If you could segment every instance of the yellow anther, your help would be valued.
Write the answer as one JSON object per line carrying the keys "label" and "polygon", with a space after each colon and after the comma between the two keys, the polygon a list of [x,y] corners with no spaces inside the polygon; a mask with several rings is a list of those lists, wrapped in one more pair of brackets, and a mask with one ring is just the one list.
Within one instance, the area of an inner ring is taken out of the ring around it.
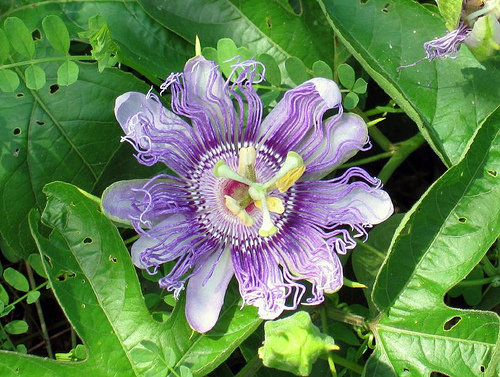
{"label": "yellow anther", "polygon": [[239,149],[238,173],[238,174],[251,180],[252,181],[256,181],[255,171],[254,167],[256,158],[256,152],[255,147],[252,146],[248,147]]}
{"label": "yellow anther", "polygon": [[[270,212],[272,212],[280,214],[284,213],[285,208],[281,199],[275,197],[271,197],[267,196],[266,199],[267,206]],[[260,200],[258,200],[254,202],[256,207],[262,210],[262,204]]]}
{"label": "yellow anther", "polygon": [[252,226],[254,223],[254,219],[249,215],[245,209],[241,207],[235,199],[230,196],[226,195],[225,196],[225,204],[228,209],[232,213],[240,219],[245,226]]}
{"label": "yellow anther", "polygon": [[276,186],[278,190],[282,193],[286,192],[303,174],[306,168],[304,165],[303,165],[289,171],[280,179],[276,182]]}

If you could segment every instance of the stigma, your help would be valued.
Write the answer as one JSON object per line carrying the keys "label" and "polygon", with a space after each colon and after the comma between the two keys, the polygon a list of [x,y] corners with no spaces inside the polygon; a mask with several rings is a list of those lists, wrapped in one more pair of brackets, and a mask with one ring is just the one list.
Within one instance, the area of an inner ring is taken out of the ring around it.
{"label": "stigma", "polygon": [[238,168],[236,173],[222,160],[218,161],[214,167],[213,171],[214,177],[226,178],[244,185],[245,190],[239,190],[237,195],[224,195],[226,208],[246,226],[250,226],[254,225],[254,220],[247,210],[250,204],[262,211],[262,223],[259,229],[259,235],[263,237],[269,237],[275,235],[279,229],[275,226],[271,217],[271,212],[281,214],[285,211],[283,202],[280,198],[269,195],[276,191],[283,193],[290,189],[297,180],[303,175],[305,168],[302,157],[298,153],[291,151],[287,154],[286,158],[278,172],[269,180],[261,183],[256,181],[255,163],[257,156],[257,152],[253,146],[241,148],[239,152]]}

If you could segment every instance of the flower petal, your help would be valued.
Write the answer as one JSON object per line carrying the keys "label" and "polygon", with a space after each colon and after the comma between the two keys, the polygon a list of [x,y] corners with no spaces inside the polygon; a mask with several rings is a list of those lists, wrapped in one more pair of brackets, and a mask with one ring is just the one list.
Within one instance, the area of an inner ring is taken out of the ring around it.
{"label": "flower petal", "polygon": [[[156,266],[179,257],[170,250],[166,250],[170,243],[178,244],[181,243],[178,238],[179,232],[174,229],[177,225],[185,222],[186,218],[183,214],[173,214],[162,218],[162,221],[157,222],[149,231],[140,236],[138,240],[132,245],[131,254],[134,265],[140,268],[145,269],[151,267]],[[170,235],[165,229],[174,230]],[[174,254],[172,257],[168,254]],[[174,247],[169,248],[174,250]]]}
{"label": "flower petal", "polygon": [[150,166],[159,161],[163,162],[182,175],[183,169],[179,168],[179,160],[189,159],[189,153],[193,148],[193,142],[192,131],[189,125],[176,115],[163,107],[158,98],[152,94],[147,95],[136,92],[129,92],[117,97],[115,104],[115,115],[126,135],[124,139],[133,145],[138,153],[137,157],[140,163]]}
{"label": "flower petal", "polygon": [[388,194],[384,190],[377,188],[373,188],[359,182],[350,184],[346,187],[339,187],[339,190],[342,190],[344,194],[343,198],[329,205],[331,212],[330,221],[339,222],[347,224],[359,223],[364,225],[368,224],[372,225],[380,223],[384,221],[391,216],[394,210],[392,202]]}
{"label": "flower petal", "polygon": [[259,146],[261,145],[283,156],[292,150],[302,155],[305,160],[308,156],[303,155],[303,151],[312,151],[319,146],[325,137],[322,125],[322,117],[327,110],[337,108],[342,112],[340,91],[335,82],[322,78],[314,78],[285,93],[284,97],[270,113],[262,123],[257,137]]}
{"label": "flower petal", "polygon": [[334,117],[327,120],[323,126],[323,137],[320,144],[310,151],[307,147],[302,148],[299,144],[299,149],[303,150],[303,155],[308,157],[303,161],[307,168],[306,173],[303,175],[302,180],[315,180],[320,179],[334,170],[355,155],[368,142],[368,130],[366,125],[361,117],[352,113],[347,114],[343,114],[340,119]]}
{"label": "flower petal", "polygon": [[189,115],[193,122],[193,125],[198,127],[200,133],[209,139],[205,141],[232,141],[231,136],[235,129],[239,127],[239,118],[237,118],[235,109],[227,90],[226,83],[221,74],[218,68],[213,61],[209,61],[201,56],[197,56],[186,63],[184,70],[185,95],[186,104],[189,108],[185,115]]}
{"label": "flower petal", "polygon": [[132,204],[136,202],[142,201],[143,193],[136,191],[141,189],[149,180],[137,180],[119,181],[114,183],[105,190],[102,195],[101,207],[107,217],[118,224],[131,227],[131,218],[136,218],[140,215],[140,211],[135,208]]}
{"label": "flower petal", "polygon": [[220,256],[216,253],[206,260],[199,263],[203,263],[199,270],[194,273],[190,278],[187,286],[186,301],[186,317],[191,327],[197,332],[204,333],[212,329],[218,319],[221,308],[223,304],[225,293],[228,285],[233,275],[233,267],[231,257],[230,249],[226,248]]}

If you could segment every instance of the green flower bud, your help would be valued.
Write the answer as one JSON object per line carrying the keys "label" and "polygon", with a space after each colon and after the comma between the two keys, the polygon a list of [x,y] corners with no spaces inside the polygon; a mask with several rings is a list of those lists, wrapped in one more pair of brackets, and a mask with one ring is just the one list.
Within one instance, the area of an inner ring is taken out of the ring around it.
{"label": "green flower bud", "polygon": [[300,311],[291,316],[281,320],[271,321],[266,322],[264,327],[265,333],[265,339],[263,347],[260,348],[258,352],[265,366],[287,371],[297,375],[306,376],[310,374],[313,365],[320,355],[325,354],[329,351],[338,349],[331,337],[322,333],[311,321],[309,314],[306,312]]}

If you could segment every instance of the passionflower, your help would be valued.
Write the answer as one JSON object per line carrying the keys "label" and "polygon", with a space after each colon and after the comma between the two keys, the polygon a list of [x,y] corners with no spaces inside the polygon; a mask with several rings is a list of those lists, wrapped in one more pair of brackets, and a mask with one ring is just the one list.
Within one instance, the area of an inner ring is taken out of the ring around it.
{"label": "passionflower", "polygon": [[[367,126],[358,115],[343,114],[339,89],[333,81],[322,78],[314,78],[285,93],[283,98],[262,121],[263,105],[252,85],[262,81],[263,66],[254,60],[235,64],[231,78],[225,81],[215,63],[198,56],[186,62],[184,72],[170,75],[160,89],[171,92],[170,110],[164,108],[156,95],[128,92],[116,98],[115,115],[126,135],[121,139],[134,146],[138,162],[148,166],[161,162],[176,174],[164,173],[147,180],[120,181],[110,186],[103,195],[102,206],[108,217],[119,223],[133,226],[140,236],[130,249],[135,266],[156,273],[162,263],[176,261],[170,272],[159,280],[159,285],[178,296],[186,286],[186,316],[191,327],[198,332],[206,332],[216,324],[229,281],[235,275],[244,304],[256,306],[261,319],[275,319],[284,309],[295,309],[300,303],[313,305],[323,301],[324,294],[339,290],[343,282],[342,266],[337,255],[355,247],[354,237],[366,237],[366,228],[387,219],[393,212],[392,202],[377,180],[359,168],[351,168],[337,178],[319,181],[368,144]],[[328,109],[335,114],[324,120]],[[310,282],[307,290],[301,279]]]}

